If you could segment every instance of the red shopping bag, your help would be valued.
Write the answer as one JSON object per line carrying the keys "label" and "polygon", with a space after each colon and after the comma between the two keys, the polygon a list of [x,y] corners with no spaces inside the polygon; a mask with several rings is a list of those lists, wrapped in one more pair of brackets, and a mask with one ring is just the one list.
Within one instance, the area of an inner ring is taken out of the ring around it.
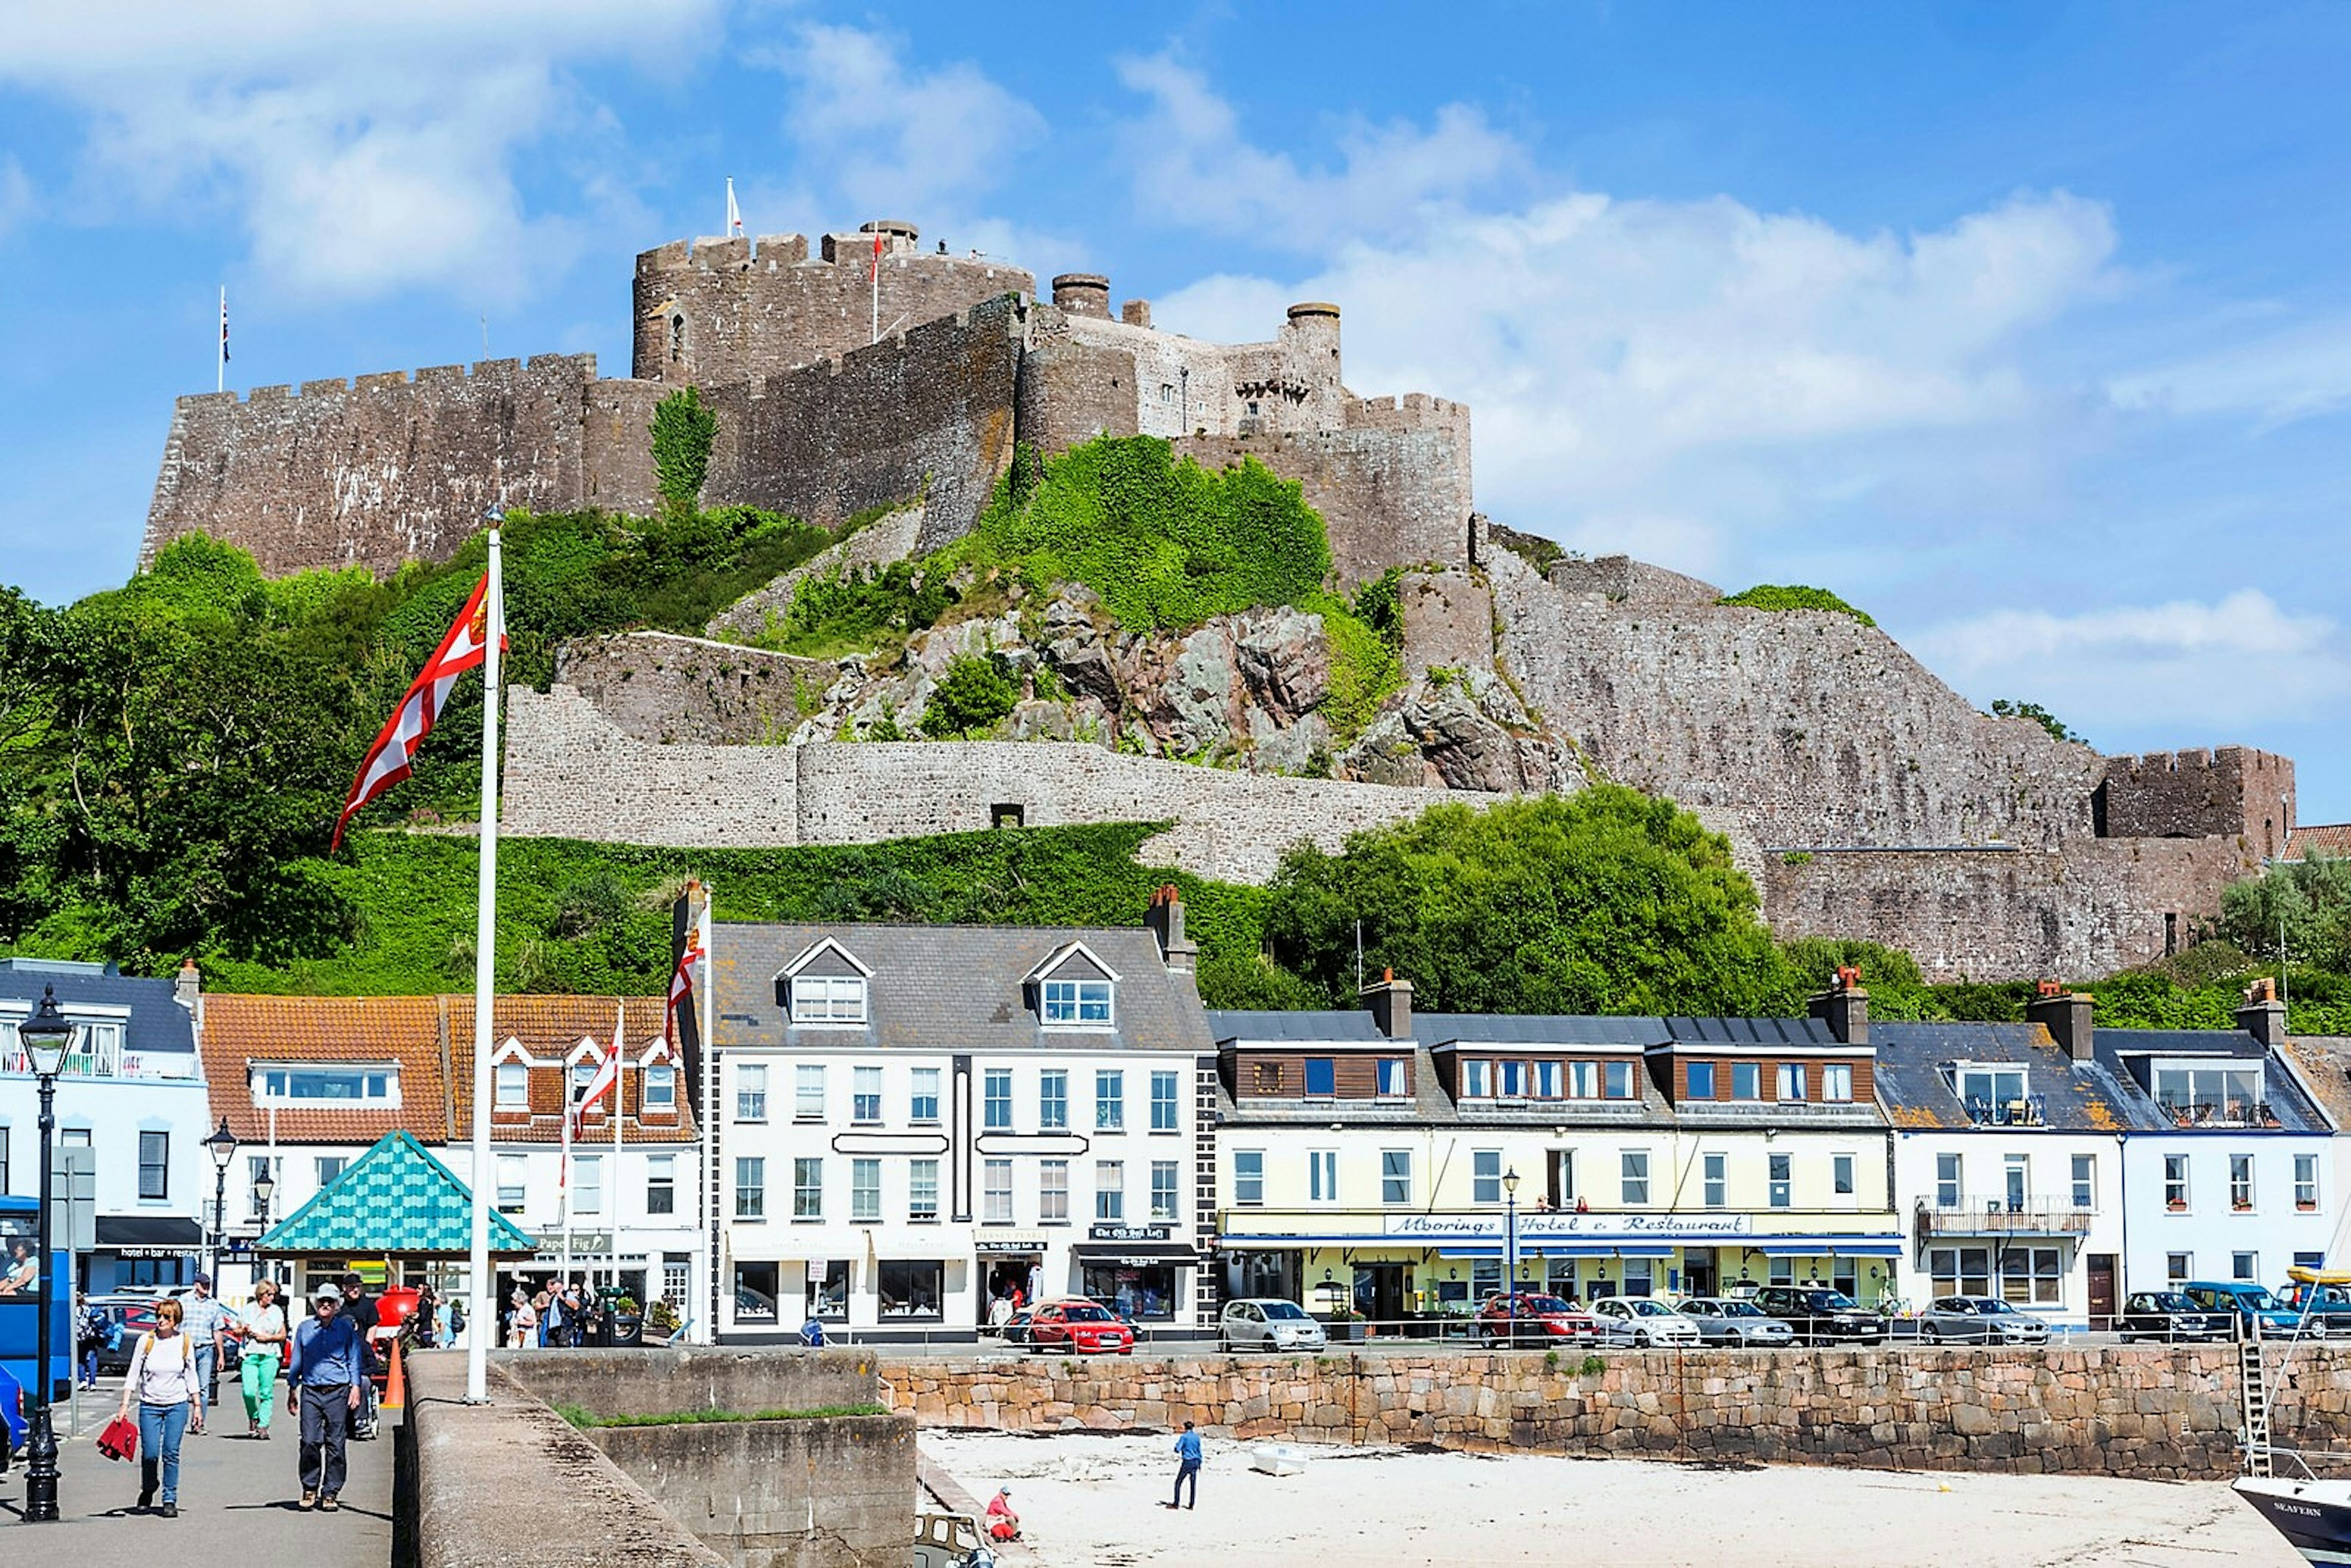
{"label": "red shopping bag", "polygon": [[97,1447],[109,1459],[128,1460],[136,1458],[139,1446],[139,1430],[137,1425],[130,1419],[119,1416],[108,1423],[97,1438]]}

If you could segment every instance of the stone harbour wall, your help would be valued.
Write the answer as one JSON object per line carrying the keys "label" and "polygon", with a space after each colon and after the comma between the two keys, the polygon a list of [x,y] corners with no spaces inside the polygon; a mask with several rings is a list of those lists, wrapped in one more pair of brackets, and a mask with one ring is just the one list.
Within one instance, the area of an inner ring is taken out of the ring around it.
{"label": "stone harbour wall", "polygon": [[[1462,1450],[1535,1449],[1574,1455],[2211,1480],[2237,1473],[2238,1386],[2233,1347],[1997,1351],[1609,1353],[1600,1373],[1583,1374],[1583,1353],[1414,1354],[1177,1360],[1045,1358],[884,1361],[884,1398],[924,1426],[1037,1432],[1176,1428],[1190,1419],[1212,1439],[1281,1438],[1342,1444],[1425,1444]],[[2276,1391],[2274,1426],[2280,1443],[2315,1448],[2351,1436],[2351,1354],[2310,1351]]]}

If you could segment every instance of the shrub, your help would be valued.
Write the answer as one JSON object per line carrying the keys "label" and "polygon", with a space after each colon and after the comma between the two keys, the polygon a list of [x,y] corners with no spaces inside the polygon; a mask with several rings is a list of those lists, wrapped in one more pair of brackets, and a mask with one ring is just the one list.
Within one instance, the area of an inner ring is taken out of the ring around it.
{"label": "shrub", "polygon": [[716,416],[702,403],[697,388],[689,386],[664,397],[656,404],[651,423],[651,438],[657,488],[667,510],[677,515],[690,514],[697,505],[707,471],[716,429]]}
{"label": "shrub", "polygon": [[1019,699],[1019,688],[996,660],[985,654],[967,653],[955,656],[931,693],[925,716],[925,731],[934,738],[985,733],[1010,714]]}
{"label": "shrub", "polygon": [[1776,612],[1795,611],[1822,611],[1845,614],[1868,626],[1876,626],[1874,619],[1829,591],[1806,586],[1763,584],[1719,600],[1722,605]]}

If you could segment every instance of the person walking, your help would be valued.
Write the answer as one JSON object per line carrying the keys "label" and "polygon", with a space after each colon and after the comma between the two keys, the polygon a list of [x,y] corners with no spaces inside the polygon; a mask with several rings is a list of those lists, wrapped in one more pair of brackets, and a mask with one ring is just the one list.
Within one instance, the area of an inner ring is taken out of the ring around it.
{"label": "person walking", "polygon": [[538,1298],[528,1296],[517,1287],[510,1321],[509,1348],[518,1350],[530,1347],[536,1343],[538,1320]]}
{"label": "person walking", "polygon": [[350,1424],[350,1437],[358,1440],[372,1440],[376,1435],[375,1392],[373,1379],[380,1364],[376,1333],[381,1321],[378,1301],[368,1294],[364,1279],[355,1271],[346,1271],[341,1281],[343,1299],[341,1312],[358,1334],[360,1345],[359,1383],[361,1401]]}
{"label": "person walking", "polygon": [[294,1333],[288,1400],[299,1416],[298,1478],[302,1490],[300,1508],[336,1511],[346,1475],[348,1430],[352,1415],[360,1407],[366,1366],[357,1328],[341,1314],[342,1293],[331,1281],[317,1288],[310,1314]]}
{"label": "person walking", "polygon": [[[1179,1460],[1179,1468],[1176,1480],[1174,1500],[1161,1505],[1173,1511],[1179,1506],[1196,1507],[1197,1481],[1203,1457],[1201,1441],[1192,1422],[1186,1421],[1175,1445],[1175,1451]],[[1184,1504],[1185,1488],[1188,1480],[1191,1488],[1191,1499],[1188,1504]]]}
{"label": "person walking", "polygon": [[203,1432],[204,1405],[191,1336],[183,1330],[183,1310],[179,1299],[164,1298],[154,1306],[154,1331],[142,1335],[132,1355],[117,1416],[130,1420],[135,1400],[140,1437],[141,1486],[135,1511],[144,1512],[155,1504],[160,1472],[162,1518],[176,1518],[183,1435],[189,1429]]}
{"label": "person walking", "polygon": [[225,1307],[212,1294],[212,1277],[201,1272],[194,1276],[193,1290],[183,1300],[185,1330],[195,1359],[195,1368],[207,1413],[215,1402],[217,1375],[225,1333],[232,1318]]}
{"label": "person walking", "polygon": [[253,1301],[241,1313],[244,1350],[239,1370],[241,1392],[248,1416],[248,1437],[267,1441],[275,1406],[275,1385],[290,1338],[285,1312],[279,1305],[277,1281],[265,1279],[256,1286]]}
{"label": "person walking", "polygon": [[77,1340],[79,1386],[85,1391],[94,1391],[97,1386],[99,1353],[107,1347],[109,1322],[102,1309],[89,1305],[85,1295],[78,1295]]}

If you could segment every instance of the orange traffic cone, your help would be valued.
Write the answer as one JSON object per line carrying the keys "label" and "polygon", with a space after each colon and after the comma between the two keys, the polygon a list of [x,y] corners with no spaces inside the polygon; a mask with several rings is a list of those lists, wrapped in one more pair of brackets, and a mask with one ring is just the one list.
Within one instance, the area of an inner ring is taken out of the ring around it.
{"label": "orange traffic cone", "polygon": [[386,1410],[404,1410],[405,1385],[401,1340],[393,1340],[386,1392],[379,1408]]}

